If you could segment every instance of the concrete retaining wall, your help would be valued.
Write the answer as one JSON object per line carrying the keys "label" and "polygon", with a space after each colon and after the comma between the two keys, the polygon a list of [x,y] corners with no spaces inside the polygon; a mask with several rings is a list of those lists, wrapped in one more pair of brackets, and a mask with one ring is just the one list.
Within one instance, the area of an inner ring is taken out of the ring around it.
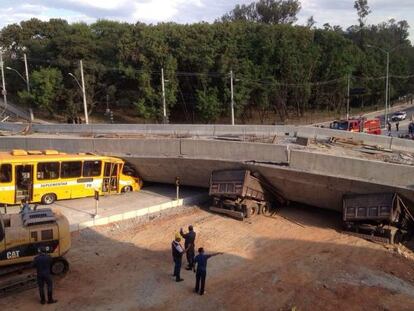
{"label": "concrete retaining wall", "polygon": [[172,201],[148,207],[130,211],[105,217],[99,217],[92,220],[78,223],[70,223],[70,232],[79,231],[87,228],[104,225],[136,218],[147,218],[154,215],[159,215],[173,209],[187,205],[191,205],[200,204],[208,200],[208,195],[204,194],[200,194],[191,197]]}
{"label": "concrete retaining wall", "polygon": [[[414,141],[406,140],[379,135],[372,135],[361,133],[354,133],[310,126],[252,125],[207,125],[173,124],[169,125],[159,124],[83,124],[79,125],[69,124],[33,124],[32,127],[33,132],[55,134],[55,133],[76,134],[82,133],[92,135],[109,133],[126,134],[139,134],[148,135],[152,134],[165,135],[190,136],[212,136],[235,135],[241,136],[245,135],[268,136],[283,136],[319,138],[333,137],[347,138],[362,141],[367,144],[398,150],[414,152]],[[10,123],[3,123],[0,123],[0,130],[19,132],[25,128],[28,124]]]}
{"label": "concrete retaining wall", "polygon": [[195,140],[183,139],[181,142],[181,156],[192,158],[209,159],[219,159],[233,161],[260,161],[278,163],[283,163],[287,164],[289,160],[288,146],[267,144],[220,141],[208,140]]}
{"label": "concrete retaining wall", "polygon": [[383,162],[328,155],[297,150],[291,150],[289,166],[294,169],[309,172],[316,174],[324,174],[328,176],[334,176],[367,181],[380,184],[413,188],[414,184],[412,176],[414,176],[414,167],[406,165],[386,163]]}

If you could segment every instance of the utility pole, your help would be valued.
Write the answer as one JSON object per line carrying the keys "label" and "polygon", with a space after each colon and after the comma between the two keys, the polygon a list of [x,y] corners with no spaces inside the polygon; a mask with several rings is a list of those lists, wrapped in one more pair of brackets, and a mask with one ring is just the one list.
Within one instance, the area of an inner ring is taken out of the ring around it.
{"label": "utility pole", "polygon": [[235,125],[234,112],[234,96],[233,79],[233,72],[231,69],[230,74],[231,90],[231,124],[234,125]]}
{"label": "utility pole", "polygon": [[5,109],[7,106],[7,94],[5,82],[4,70],[4,66],[3,57],[2,51],[0,51],[0,64],[2,80],[2,90],[4,101]]}
{"label": "utility pole", "polygon": [[25,53],[22,55],[24,56],[25,70],[26,78],[27,92],[30,93],[30,89],[29,74],[28,68],[27,57]]}
{"label": "utility pole", "polygon": [[82,87],[83,99],[84,110],[85,118],[85,123],[88,124],[89,124],[88,115],[87,106],[86,97],[85,84],[84,79],[83,64],[82,60],[80,60],[80,64],[81,78]]}
{"label": "utility pole", "polygon": [[347,81],[348,82],[347,85],[347,106],[346,115],[346,119],[349,120],[349,116],[350,102],[350,74],[348,74]]}
{"label": "utility pole", "polygon": [[388,96],[389,78],[389,51],[386,52],[387,57],[387,61],[386,78],[386,86],[385,103],[385,125],[387,124],[388,120]]}
{"label": "utility pole", "polygon": [[161,80],[162,92],[163,110],[163,123],[166,124],[168,123],[167,120],[166,104],[165,91],[164,71],[162,67],[161,70]]}

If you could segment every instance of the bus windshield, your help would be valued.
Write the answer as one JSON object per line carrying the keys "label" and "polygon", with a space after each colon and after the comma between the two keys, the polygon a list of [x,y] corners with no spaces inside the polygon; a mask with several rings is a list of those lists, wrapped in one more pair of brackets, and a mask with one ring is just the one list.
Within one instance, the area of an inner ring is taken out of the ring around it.
{"label": "bus windshield", "polygon": [[129,164],[125,163],[123,168],[122,173],[125,175],[134,177],[138,177],[138,175],[134,167],[133,167]]}

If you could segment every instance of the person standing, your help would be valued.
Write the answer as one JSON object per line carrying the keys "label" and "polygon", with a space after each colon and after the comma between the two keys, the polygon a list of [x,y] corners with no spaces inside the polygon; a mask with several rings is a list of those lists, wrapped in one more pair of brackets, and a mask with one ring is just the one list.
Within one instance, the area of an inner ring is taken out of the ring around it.
{"label": "person standing", "polygon": [[180,234],[185,240],[184,247],[189,250],[187,250],[186,255],[188,266],[187,264],[186,270],[190,270],[192,269],[194,264],[195,250],[195,243],[196,233],[195,233],[192,225],[191,224],[188,228],[189,232],[185,234],[182,228],[180,230]]}
{"label": "person standing", "polygon": [[181,238],[179,234],[176,234],[175,240],[172,243],[172,255],[174,263],[174,270],[173,275],[176,279],[176,282],[180,282],[184,280],[180,276],[181,267],[182,263],[182,258],[183,254],[187,251],[180,245]]}
{"label": "person standing", "polygon": [[395,125],[396,126],[396,130],[398,133],[399,129],[399,121],[397,121]]}
{"label": "person standing", "polygon": [[389,133],[391,133],[391,122],[390,124],[389,120],[387,120],[387,128]]}
{"label": "person standing", "polygon": [[53,299],[53,283],[51,275],[51,269],[52,259],[46,252],[45,248],[39,248],[39,255],[34,258],[33,265],[36,269],[37,273],[37,280],[40,297],[41,301],[39,302],[42,304],[46,304],[44,288],[46,284],[47,287],[47,293],[48,299],[47,303],[52,304],[57,302],[57,300]]}
{"label": "person standing", "polygon": [[211,254],[206,254],[204,253],[204,249],[202,247],[198,249],[198,254],[195,258],[194,261],[195,265],[193,270],[196,274],[196,283],[194,292],[203,295],[205,291],[205,285],[207,265],[207,260],[212,257],[215,256],[224,254],[220,252]]}

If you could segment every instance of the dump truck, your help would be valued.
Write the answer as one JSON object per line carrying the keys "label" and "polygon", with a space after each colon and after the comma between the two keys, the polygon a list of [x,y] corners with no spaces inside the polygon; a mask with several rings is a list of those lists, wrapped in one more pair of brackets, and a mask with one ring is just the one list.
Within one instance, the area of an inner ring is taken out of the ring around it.
{"label": "dump truck", "polygon": [[348,233],[367,239],[379,242],[390,243],[397,243],[409,239],[412,234],[414,222],[414,218],[401,197],[396,193],[376,193],[372,194],[352,194],[343,196],[343,218],[345,229]]}
{"label": "dump truck", "polygon": [[242,170],[218,170],[212,172],[210,180],[209,194],[213,199],[213,204],[210,208],[211,211],[225,214],[238,219],[242,219],[251,217],[257,214],[269,214],[273,213],[276,206],[281,205],[286,205],[287,201],[280,192],[264,179],[265,178],[248,170]]}
{"label": "dump truck", "polygon": [[71,244],[70,226],[67,218],[57,210],[46,208],[33,210],[28,207],[24,207],[19,214],[0,214],[0,296],[30,288],[36,286],[36,277],[31,268],[31,264],[35,256],[37,256],[41,248],[52,257],[51,272],[54,275],[63,275],[69,270],[69,264],[63,256],[69,251]]}

